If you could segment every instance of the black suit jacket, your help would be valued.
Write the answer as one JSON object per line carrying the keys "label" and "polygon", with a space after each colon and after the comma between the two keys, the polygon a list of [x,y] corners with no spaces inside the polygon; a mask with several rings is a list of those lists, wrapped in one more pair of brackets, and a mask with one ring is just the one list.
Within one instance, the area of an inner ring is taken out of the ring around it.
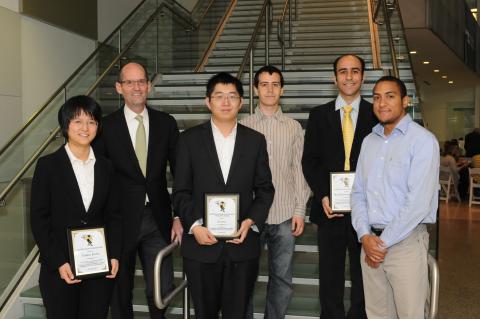
{"label": "black suit jacket", "polygon": [[466,152],[466,156],[468,157],[472,157],[478,154],[480,154],[480,134],[474,131],[472,132],[471,132],[465,136],[465,142],[464,147]]}
{"label": "black suit jacket", "polygon": [[[340,115],[340,110],[335,111],[335,100],[326,104],[313,108],[310,113],[305,135],[304,151],[302,159],[302,166],[305,177],[314,194],[315,199],[312,203],[310,218],[311,221],[317,224],[324,223],[327,219],[324,213],[321,201],[324,196],[330,196],[330,172],[339,171],[344,171],[345,156]],[[367,101],[362,99],[360,103],[359,112],[355,128],[354,138],[351,151],[350,160],[350,166],[353,172],[356,168],[357,162],[361,146],[363,140],[371,131],[378,121],[373,113],[372,104]]]}
{"label": "black suit jacket", "polygon": [[244,219],[251,218],[260,230],[266,219],[273,200],[274,192],[269,165],[265,139],[263,135],[240,124],[237,125],[237,133],[232,161],[227,182],[224,182],[216,150],[210,121],[181,133],[177,149],[177,162],[174,185],[174,209],[179,213],[185,230],[182,243],[182,253],[184,257],[208,263],[214,262],[219,258],[223,248],[226,248],[231,259],[237,261],[252,259],[258,257],[260,252],[259,234],[250,230],[244,242],[238,245],[227,243],[221,240],[215,245],[207,246],[199,245],[192,234],[188,234],[193,223],[204,216],[204,194],[209,193],[240,193],[240,200],[239,225]]}
{"label": "black suit jacket", "polygon": [[94,192],[92,201],[86,213],[80,191],[71,163],[63,146],[55,152],[39,159],[37,164],[32,182],[30,210],[31,226],[35,240],[40,250],[40,262],[51,270],[57,270],[60,266],[69,261],[68,255],[67,232],[68,227],[98,226],[102,225],[106,227],[108,245],[111,258],[120,259],[122,237],[121,216],[119,212],[115,178],[113,167],[107,159],[96,154],[96,160],[94,168]]}
{"label": "black suit jacket", "polygon": [[128,130],[123,108],[105,117],[102,121],[102,131],[94,143],[94,148],[97,153],[105,155],[113,163],[119,183],[121,197],[120,201],[124,222],[124,234],[125,244],[128,249],[137,243],[142,215],[145,205],[145,199],[147,193],[155,221],[166,242],[170,242],[170,234],[172,223],[172,213],[170,197],[167,188],[166,170],[168,161],[172,173],[175,163],[175,149],[178,137],[178,130],[175,119],[166,113],[154,110],[147,107],[149,119],[149,132],[146,177],[142,174]]}

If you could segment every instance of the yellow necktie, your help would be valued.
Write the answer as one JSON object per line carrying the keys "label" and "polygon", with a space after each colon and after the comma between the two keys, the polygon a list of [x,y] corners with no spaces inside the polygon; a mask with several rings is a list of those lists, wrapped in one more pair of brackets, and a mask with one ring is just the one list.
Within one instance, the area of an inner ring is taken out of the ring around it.
{"label": "yellow necktie", "polygon": [[134,118],[139,122],[136,133],[135,150],[136,155],[142,172],[145,177],[146,175],[146,164],[147,154],[146,139],[146,135],[145,128],[143,122],[143,117],[140,115],[138,115]]}
{"label": "yellow necktie", "polygon": [[342,127],[343,138],[345,154],[345,160],[344,167],[345,171],[350,171],[350,157],[351,149],[353,141],[354,133],[353,124],[351,116],[352,107],[351,105],[347,105],[343,107],[344,113]]}

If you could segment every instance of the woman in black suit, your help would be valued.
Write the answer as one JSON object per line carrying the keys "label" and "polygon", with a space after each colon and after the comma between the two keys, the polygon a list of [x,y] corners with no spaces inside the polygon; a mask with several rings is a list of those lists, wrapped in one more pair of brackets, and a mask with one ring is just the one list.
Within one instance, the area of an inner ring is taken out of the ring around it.
{"label": "woman in black suit", "polygon": [[[59,125],[67,142],[55,152],[39,159],[32,182],[31,197],[31,225],[33,234],[40,251],[40,259],[41,267],[39,281],[40,288],[48,319],[89,319],[106,318],[113,286],[113,281],[118,271],[121,248],[121,232],[122,228],[116,196],[113,166],[108,160],[100,156],[96,157],[90,145],[99,130],[102,112],[98,104],[92,98],[85,96],[77,96],[69,99],[61,108],[58,114]],[[80,280],[74,277],[70,263],[67,240],[67,228],[91,227],[105,226],[111,266],[110,274],[104,277]]]}

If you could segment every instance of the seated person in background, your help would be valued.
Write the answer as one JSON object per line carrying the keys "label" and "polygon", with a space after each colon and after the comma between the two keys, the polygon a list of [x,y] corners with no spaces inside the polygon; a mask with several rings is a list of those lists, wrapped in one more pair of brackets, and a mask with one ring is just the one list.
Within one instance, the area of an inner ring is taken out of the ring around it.
{"label": "seated person in background", "polygon": [[[466,197],[466,191],[468,187],[468,171],[466,168],[470,162],[460,159],[460,151],[459,146],[455,143],[451,141],[446,141],[444,145],[444,150],[443,155],[440,159],[440,165],[443,166],[449,167],[452,174],[454,185],[458,190],[462,198]],[[463,175],[466,173],[467,180],[464,180]],[[465,185],[465,181],[466,183],[466,188]],[[462,187],[459,185],[462,184]]]}

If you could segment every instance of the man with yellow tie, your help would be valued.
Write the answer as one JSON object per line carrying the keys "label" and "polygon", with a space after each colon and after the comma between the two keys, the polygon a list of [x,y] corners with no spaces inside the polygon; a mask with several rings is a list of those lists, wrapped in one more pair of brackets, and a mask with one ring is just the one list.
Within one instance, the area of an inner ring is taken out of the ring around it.
{"label": "man with yellow tie", "polygon": [[[372,104],[361,98],[360,91],[363,83],[365,64],[364,60],[356,55],[348,54],[339,57],[333,62],[334,82],[340,92],[336,99],[312,109],[310,113],[305,135],[304,153],[302,159],[302,166],[305,177],[314,194],[309,220],[318,226],[319,273],[320,287],[321,319],[357,318],[366,318],[364,300],[360,261],[361,246],[358,242],[355,231],[352,226],[349,212],[340,214],[332,211],[330,200],[330,176],[331,172],[355,171],[357,161],[363,138],[368,135],[377,121],[372,109]],[[344,305],[345,275],[345,263],[347,248],[349,253],[351,290],[350,297],[350,309],[345,313]]]}

